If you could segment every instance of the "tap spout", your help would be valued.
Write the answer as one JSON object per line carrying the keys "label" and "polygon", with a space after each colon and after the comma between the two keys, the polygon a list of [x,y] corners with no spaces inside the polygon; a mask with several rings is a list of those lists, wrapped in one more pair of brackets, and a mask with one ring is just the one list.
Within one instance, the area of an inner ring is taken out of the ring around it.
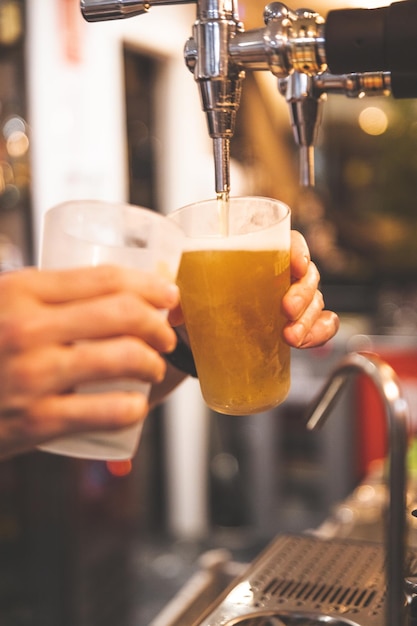
{"label": "tap spout", "polygon": [[385,540],[386,552],[386,607],[385,626],[405,626],[405,598],[404,591],[405,569],[405,539],[406,521],[405,517],[407,432],[409,416],[408,405],[402,394],[397,377],[393,369],[377,355],[370,353],[351,353],[346,356],[332,374],[310,409],[306,427],[311,431],[323,424],[352,374],[362,374],[371,379],[384,403],[389,443],[389,506]]}
{"label": "tap spout", "polygon": [[230,141],[234,134],[236,117],[240,102],[242,84],[245,74],[242,68],[236,64],[229,54],[229,43],[242,27],[238,19],[237,0],[197,0],[197,18],[193,26],[193,36],[185,43],[184,56],[187,67],[193,74],[199,88],[202,108],[206,114],[209,134],[213,141],[216,193],[221,194],[228,194],[230,185],[230,172],[229,153]]}
{"label": "tap spout", "polygon": [[317,139],[319,127],[321,123],[323,102],[326,98],[326,93],[315,89],[314,77],[295,71],[289,77],[278,80],[278,89],[284,95],[289,106],[291,124],[295,141],[300,149],[300,185],[306,187],[315,185],[314,158],[314,148]]}

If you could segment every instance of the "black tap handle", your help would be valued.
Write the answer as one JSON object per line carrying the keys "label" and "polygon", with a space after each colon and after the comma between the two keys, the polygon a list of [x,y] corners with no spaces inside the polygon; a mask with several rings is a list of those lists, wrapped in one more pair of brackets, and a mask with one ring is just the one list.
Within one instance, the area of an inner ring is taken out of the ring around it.
{"label": "black tap handle", "polygon": [[331,74],[341,74],[371,72],[391,72],[391,88],[393,96],[397,98],[406,98],[417,97],[417,0],[404,0],[378,9],[344,9],[330,11],[326,17],[325,32],[325,42],[326,60]]}

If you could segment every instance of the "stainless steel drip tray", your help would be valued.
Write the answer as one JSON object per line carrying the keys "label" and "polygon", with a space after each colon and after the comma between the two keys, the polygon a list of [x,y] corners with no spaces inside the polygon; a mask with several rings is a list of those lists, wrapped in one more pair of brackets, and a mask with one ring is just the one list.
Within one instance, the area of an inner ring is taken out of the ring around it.
{"label": "stainless steel drip tray", "polygon": [[200,626],[252,626],[249,619],[270,619],[281,620],[285,626],[290,623],[299,625],[320,623],[321,618],[333,618],[338,626],[345,624],[357,624],[361,626],[379,626],[383,622],[385,589],[384,550],[382,545],[342,540],[325,540],[310,536],[281,535],[250,565],[242,577],[233,583],[209,614],[196,623]]}
{"label": "stainless steel drip tray", "polygon": [[[339,539],[321,539],[312,535],[279,535],[260,555],[256,560],[236,576],[223,592],[204,606],[199,605],[197,595],[192,598],[189,589],[185,594],[188,605],[193,607],[192,612],[182,611],[180,618],[170,620],[168,607],[164,617],[155,621],[151,626],[243,626],[319,626],[323,624],[334,626],[379,626],[384,622],[385,606],[385,568],[384,545]],[[408,574],[416,573],[416,553],[409,555]],[[206,596],[210,586],[207,579],[205,584],[200,586]],[[219,564],[211,570],[211,581],[214,572],[222,570]]]}

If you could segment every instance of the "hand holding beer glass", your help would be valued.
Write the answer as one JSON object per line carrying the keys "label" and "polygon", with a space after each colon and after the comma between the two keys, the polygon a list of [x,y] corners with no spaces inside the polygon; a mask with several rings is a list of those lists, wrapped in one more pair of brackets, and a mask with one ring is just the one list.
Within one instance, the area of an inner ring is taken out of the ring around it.
{"label": "hand holding beer glass", "polygon": [[203,396],[208,406],[217,412],[236,415],[254,414],[275,407],[287,397],[290,384],[290,347],[283,341],[282,332],[287,320],[281,311],[281,301],[290,284],[290,210],[285,204],[269,198],[243,197],[230,199],[226,206],[216,200],[196,203],[173,212],[169,217],[181,227],[186,236],[177,281],[180,291],[181,304]]}

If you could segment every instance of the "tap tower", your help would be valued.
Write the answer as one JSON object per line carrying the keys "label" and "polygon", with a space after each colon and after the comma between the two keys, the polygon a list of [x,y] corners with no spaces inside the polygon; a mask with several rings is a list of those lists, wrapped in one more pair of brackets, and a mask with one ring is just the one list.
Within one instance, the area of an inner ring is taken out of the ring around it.
{"label": "tap tower", "polygon": [[[339,9],[330,11],[325,19],[313,10],[307,9],[292,10],[280,2],[273,2],[264,8],[264,27],[246,31],[239,19],[237,0],[196,0],[197,10],[191,36],[185,44],[184,53],[186,65],[193,74],[200,91],[202,107],[207,117],[208,131],[213,141],[215,180],[215,190],[218,196],[227,198],[230,190],[230,142],[233,136],[245,71],[270,70],[278,80],[278,89],[288,102],[295,141],[300,149],[300,183],[304,186],[314,185],[314,147],[321,118],[322,105],[328,93],[356,97],[364,95],[392,95],[397,98],[417,97],[417,0],[404,0],[378,9]],[[151,0],[145,3],[134,0],[81,0],[81,9],[86,21],[101,21],[130,17],[146,13],[152,6],[190,3],[194,0]]]}

